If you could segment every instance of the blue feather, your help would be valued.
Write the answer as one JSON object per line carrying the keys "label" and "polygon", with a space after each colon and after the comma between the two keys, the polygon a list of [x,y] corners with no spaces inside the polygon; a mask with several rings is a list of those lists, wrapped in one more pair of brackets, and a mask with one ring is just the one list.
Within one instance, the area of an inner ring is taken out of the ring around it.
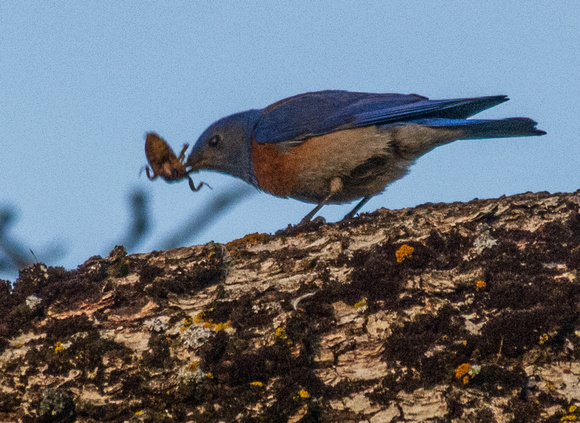
{"label": "blue feather", "polygon": [[491,138],[543,135],[547,132],[535,128],[536,122],[528,118],[510,118],[498,120],[488,120],[448,119],[435,118],[431,119],[420,119],[407,122],[430,127],[436,127],[459,128],[463,129],[464,133],[460,138],[464,139]]}
{"label": "blue feather", "polygon": [[381,125],[413,121],[424,118],[464,119],[488,108],[508,100],[505,95],[463,99],[433,100],[414,94],[375,94],[341,91],[321,91],[303,94],[280,101],[264,109],[253,130],[253,138],[259,143],[275,143],[293,140],[298,141],[341,130],[373,125]]}

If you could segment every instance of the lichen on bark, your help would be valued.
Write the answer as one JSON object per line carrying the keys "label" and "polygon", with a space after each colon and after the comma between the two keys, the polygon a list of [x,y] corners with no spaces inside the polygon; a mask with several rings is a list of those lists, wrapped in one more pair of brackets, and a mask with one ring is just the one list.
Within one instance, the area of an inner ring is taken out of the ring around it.
{"label": "lichen on bark", "polygon": [[272,234],[252,234],[224,245],[216,243],[127,256],[122,248],[116,248],[108,258],[93,257],[73,271],[37,264],[23,271],[14,286],[3,280],[0,289],[0,421],[202,421],[387,422],[393,421],[516,422],[564,421],[579,417],[580,385],[580,192],[569,194],[530,193],[496,199],[447,204],[427,204],[411,209],[378,211],[336,224],[313,223]]}

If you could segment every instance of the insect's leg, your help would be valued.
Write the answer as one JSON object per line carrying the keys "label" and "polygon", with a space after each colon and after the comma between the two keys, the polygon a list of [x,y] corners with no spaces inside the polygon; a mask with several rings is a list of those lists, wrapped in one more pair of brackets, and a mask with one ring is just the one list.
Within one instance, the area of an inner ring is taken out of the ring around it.
{"label": "insect's leg", "polygon": [[178,157],[178,160],[182,163],[185,157],[185,153],[188,148],[189,148],[189,144],[185,143],[183,146],[181,151]]}
{"label": "insect's leg", "polygon": [[195,192],[201,189],[201,187],[205,185],[206,186],[210,189],[212,189],[212,187],[206,183],[205,182],[201,182],[196,188],[193,181],[188,175],[189,186],[191,190]]}
{"label": "insect's leg", "polygon": [[158,176],[158,175],[153,172],[153,174],[152,176],[150,172],[152,171],[148,166],[145,166],[146,177],[147,175],[148,179],[153,180],[157,178]]}

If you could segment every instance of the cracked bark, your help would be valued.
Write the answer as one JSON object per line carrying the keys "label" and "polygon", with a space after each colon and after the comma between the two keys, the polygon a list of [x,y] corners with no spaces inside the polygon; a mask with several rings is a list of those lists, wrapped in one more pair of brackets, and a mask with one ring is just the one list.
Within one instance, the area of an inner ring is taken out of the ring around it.
{"label": "cracked bark", "polygon": [[580,415],[576,408],[580,399],[580,237],[580,192],[569,194],[532,193],[466,203],[426,204],[413,209],[379,210],[344,223],[290,227],[273,235],[252,234],[224,245],[211,244],[127,256],[117,247],[108,258],[93,257],[72,272],[37,264],[23,271],[12,289],[6,281],[0,287],[0,421],[284,421],[389,422],[406,421],[499,422],[570,421]]}

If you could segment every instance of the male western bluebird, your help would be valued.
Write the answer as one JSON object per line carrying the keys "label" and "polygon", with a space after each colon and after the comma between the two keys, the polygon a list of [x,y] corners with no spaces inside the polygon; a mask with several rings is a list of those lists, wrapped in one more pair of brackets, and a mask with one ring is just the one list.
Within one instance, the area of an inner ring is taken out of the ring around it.
{"label": "male western bluebird", "polygon": [[226,173],[242,179],[261,190],[280,197],[289,197],[318,204],[302,221],[308,221],[326,204],[361,200],[345,218],[350,218],[373,196],[382,192],[389,183],[404,176],[415,160],[435,147],[460,139],[469,139],[541,135],[546,133],[535,128],[536,122],[528,118],[510,118],[498,120],[478,120],[466,118],[508,100],[505,95],[461,99],[433,100],[414,94],[379,94],[338,91],[308,92],[282,100],[262,109],[249,110],[220,119],[204,131],[193,148],[185,164],[187,173],[204,169]]}

